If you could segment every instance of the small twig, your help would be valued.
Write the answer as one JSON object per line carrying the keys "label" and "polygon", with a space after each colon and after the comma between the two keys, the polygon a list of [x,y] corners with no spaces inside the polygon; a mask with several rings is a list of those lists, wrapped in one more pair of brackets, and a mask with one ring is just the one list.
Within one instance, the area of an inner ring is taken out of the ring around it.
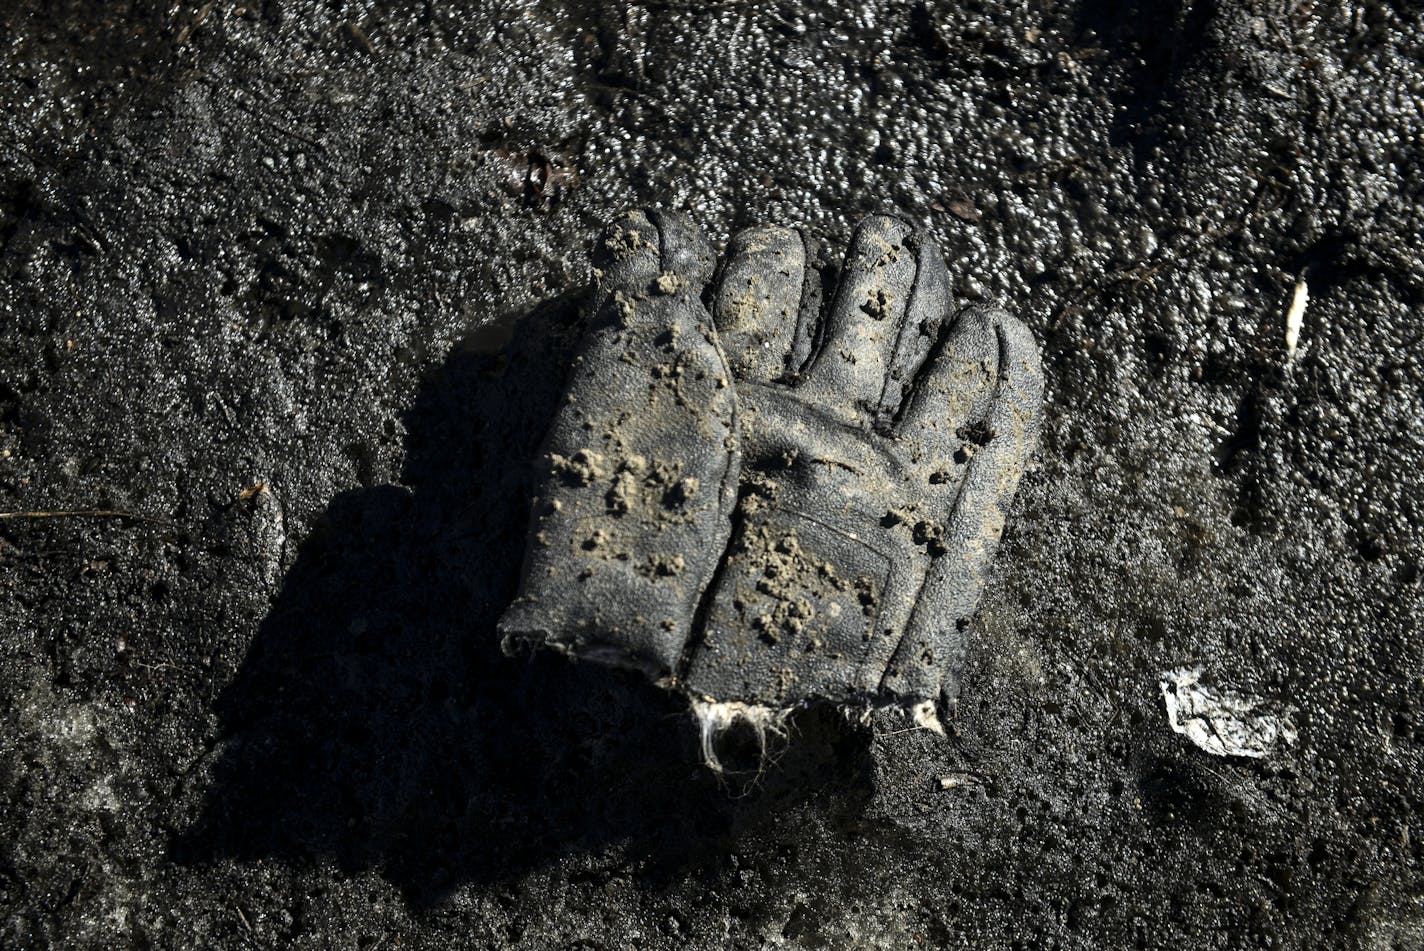
{"label": "small twig", "polygon": [[0,512],[0,520],[13,519],[85,518],[103,518],[107,517],[127,519],[161,525],[172,528],[174,523],[159,518],[122,510],[98,509],[84,510],[26,511]]}
{"label": "small twig", "polygon": [[983,786],[997,781],[997,777],[993,774],[988,774],[970,770],[955,770],[939,778],[939,787],[944,790],[949,790],[974,786]]}
{"label": "small twig", "polygon": [[253,118],[258,124],[278,133],[304,143],[321,153],[326,153],[327,149],[322,143],[287,127],[263,114],[254,107],[239,98],[235,97],[231,100],[238,108]]}
{"label": "small twig", "polygon": [[[697,13],[703,13],[746,6],[743,0],[704,0],[700,2],[676,3],[669,0],[636,0],[629,6],[639,6],[652,10],[660,10]],[[781,19],[785,22],[780,16],[774,16],[775,19]]]}
{"label": "small twig", "polygon": [[891,737],[922,732],[934,732],[931,728],[917,725],[911,727],[880,733],[874,733],[872,738],[876,741]]}
{"label": "small twig", "polygon": [[169,670],[181,672],[191,672],[192,668],[187,668],[165,662],[160,662],[156,664],[151,664],[136,660],[132,661],[135,666],[152,671],[158,671]]}
{"label": "small twig", "polygon": [[359,24],[355,22],[347,22],[345,26],[350,36],[360,44],[368,54],[374,54],[375,50],[373,45],[367,34]]}
{"label": "small twig", "polygon": [[191,37],[196,30],[207,18],[212,12],[216,4],[215,0],[204,5],[189,22],[181,27],[176,38],[176,45],[183,46]]}
{"label": "small twig", "polygon": [[35,165],[46,168],[53,167],[47,163],[42,161],[33,154],[24,148],[16,141],[7,141],[0,144],[25,158]]}

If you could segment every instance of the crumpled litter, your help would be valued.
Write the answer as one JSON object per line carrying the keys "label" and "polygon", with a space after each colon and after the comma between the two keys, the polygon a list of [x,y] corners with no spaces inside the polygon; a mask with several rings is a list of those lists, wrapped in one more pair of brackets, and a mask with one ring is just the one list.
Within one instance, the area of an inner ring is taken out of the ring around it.
{"label": "crumpled litter", "polygon": [[1159,683],[1164,700],[1169,724],[1174,732],[1184,735],[1200,749],[1217,756],[1265,757],[1279,745],[1294,743],[1298,735],[1288,716],[1294,711],[1262,700],[1217,690],[1201,683],[1202,667],[1182,667],[1162,673]]}

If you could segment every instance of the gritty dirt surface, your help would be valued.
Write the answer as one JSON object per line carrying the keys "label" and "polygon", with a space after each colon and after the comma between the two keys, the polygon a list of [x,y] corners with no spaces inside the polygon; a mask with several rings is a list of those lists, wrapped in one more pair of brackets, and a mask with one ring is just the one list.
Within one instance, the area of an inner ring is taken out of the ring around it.
{"label": "gritty dirt surface", "polygon": [[[0,23],[0,512],[129,512],[0,519],[0,940],[5,948],[1424,948],[1424,640],[1420,635],[1423,480],[1424,23],[1408,2],[878,2],[840,13],[796,2],[500,3],[9,1]],[[1024,478],[972,635],[959,705],[946,740],[885,716],[864,724],[815,708],[791,718],[792,742],[758,784],[722,784],[698,763],[697,738],[679,702],[626,671],[499,655],[493,624],[513,594],[528,508],[528,465],[563,382],[577,311],[538,303],[586,283],[588,246],[606,219],[643,203],[686,210],[719,240],[751,222],[806,223],[840,241],[865,210],[897,205],[942,243],[960,299],[1002,303],[1042,341],[1048,401],[1038,467]],[[1199,664],[1215,688],[1293,707],[1298,740],[1258,761],[1212,757],[1169,729],[1157,685],[1161,672]],[[1299,281],[1309,292],[1297,349],[1289,352],[1285,318]]]}

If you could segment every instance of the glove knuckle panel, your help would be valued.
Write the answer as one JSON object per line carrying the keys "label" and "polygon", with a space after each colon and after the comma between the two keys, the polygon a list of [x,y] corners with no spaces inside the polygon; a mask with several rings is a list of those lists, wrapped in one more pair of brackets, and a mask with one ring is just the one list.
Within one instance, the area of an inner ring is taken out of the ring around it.
{"label": "glove knuckle panel", "polygon": [[743,525],[735,538],[711,599],[706,635],[686,679],[692,691],[713,697],[782,706],[813,696],[841,697],[865,691],[862,672],[874,645],[893,566],[891,558],[868,543],[803,512],[782,509]]}

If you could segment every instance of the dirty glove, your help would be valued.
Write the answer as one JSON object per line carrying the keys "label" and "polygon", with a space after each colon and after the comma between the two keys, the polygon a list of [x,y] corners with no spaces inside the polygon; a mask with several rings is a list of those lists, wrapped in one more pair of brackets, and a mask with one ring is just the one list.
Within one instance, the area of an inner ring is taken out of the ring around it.
{"label": "dirty glove", "polygon": [[657,681],[670,677],[687,642],[697,605],[726,547],[738,487],[737,408],[727,366],[700,295],[712,273],[713,255],[701,233],[677,214],[631,213],[608,227],[594,249],[598,285],[565,398],[546,438],[519,596],[499,622],[506,650],[541,643],[585,658],[642,669]]}
{"label": "dirty glove", "polygon": [[[943,259],[927,240],[898,218],[876,215],[857,229],[829,309],[820,314],[820,276],[799,233],[783,228],[754,228],[735,237],[712,294],[715,335],[696,296],[707,274],[707,253],[689,226],[660,217],[657,242],[639,217],[613,226],[600,244],[604,272],[591,327],[563,409],[549,434],[546,477],[536,505],[521,595],[501,623],[507,645],[532,640],[605,661],[633,664],[690,694],[707,728],[745,719],[764,726],[801,701],[894,702],[933,713],[935,700],[954,697],[969,624],[1014,491],[1038,434],[1043,382],[1036,344],[1022,323],[994,308],[953,309]],[[702,630],[691,626],[706,589]]]}
{"label": "dirty glove", "polygon": [[832,302],[822,319],[815,290],[821,285],[799,233],[783,228],[755,228],[735,237],[713,295],[713,315],[738,391],[743,456],[736,530],[709,596],[703,639],[692,652],[682,684],[715,723],[752,711],[781,711],[812,697],[843,703],[892,701],[934,712],[933,701],[954,697],[969,624],[1004,523],[1004,513],[1038,437],[1043,378],[1035,339],[1020,321],[994,308],[953,308],[944,261],[929,239],[898,218],[876,215],[862,222],[852,240]]}

